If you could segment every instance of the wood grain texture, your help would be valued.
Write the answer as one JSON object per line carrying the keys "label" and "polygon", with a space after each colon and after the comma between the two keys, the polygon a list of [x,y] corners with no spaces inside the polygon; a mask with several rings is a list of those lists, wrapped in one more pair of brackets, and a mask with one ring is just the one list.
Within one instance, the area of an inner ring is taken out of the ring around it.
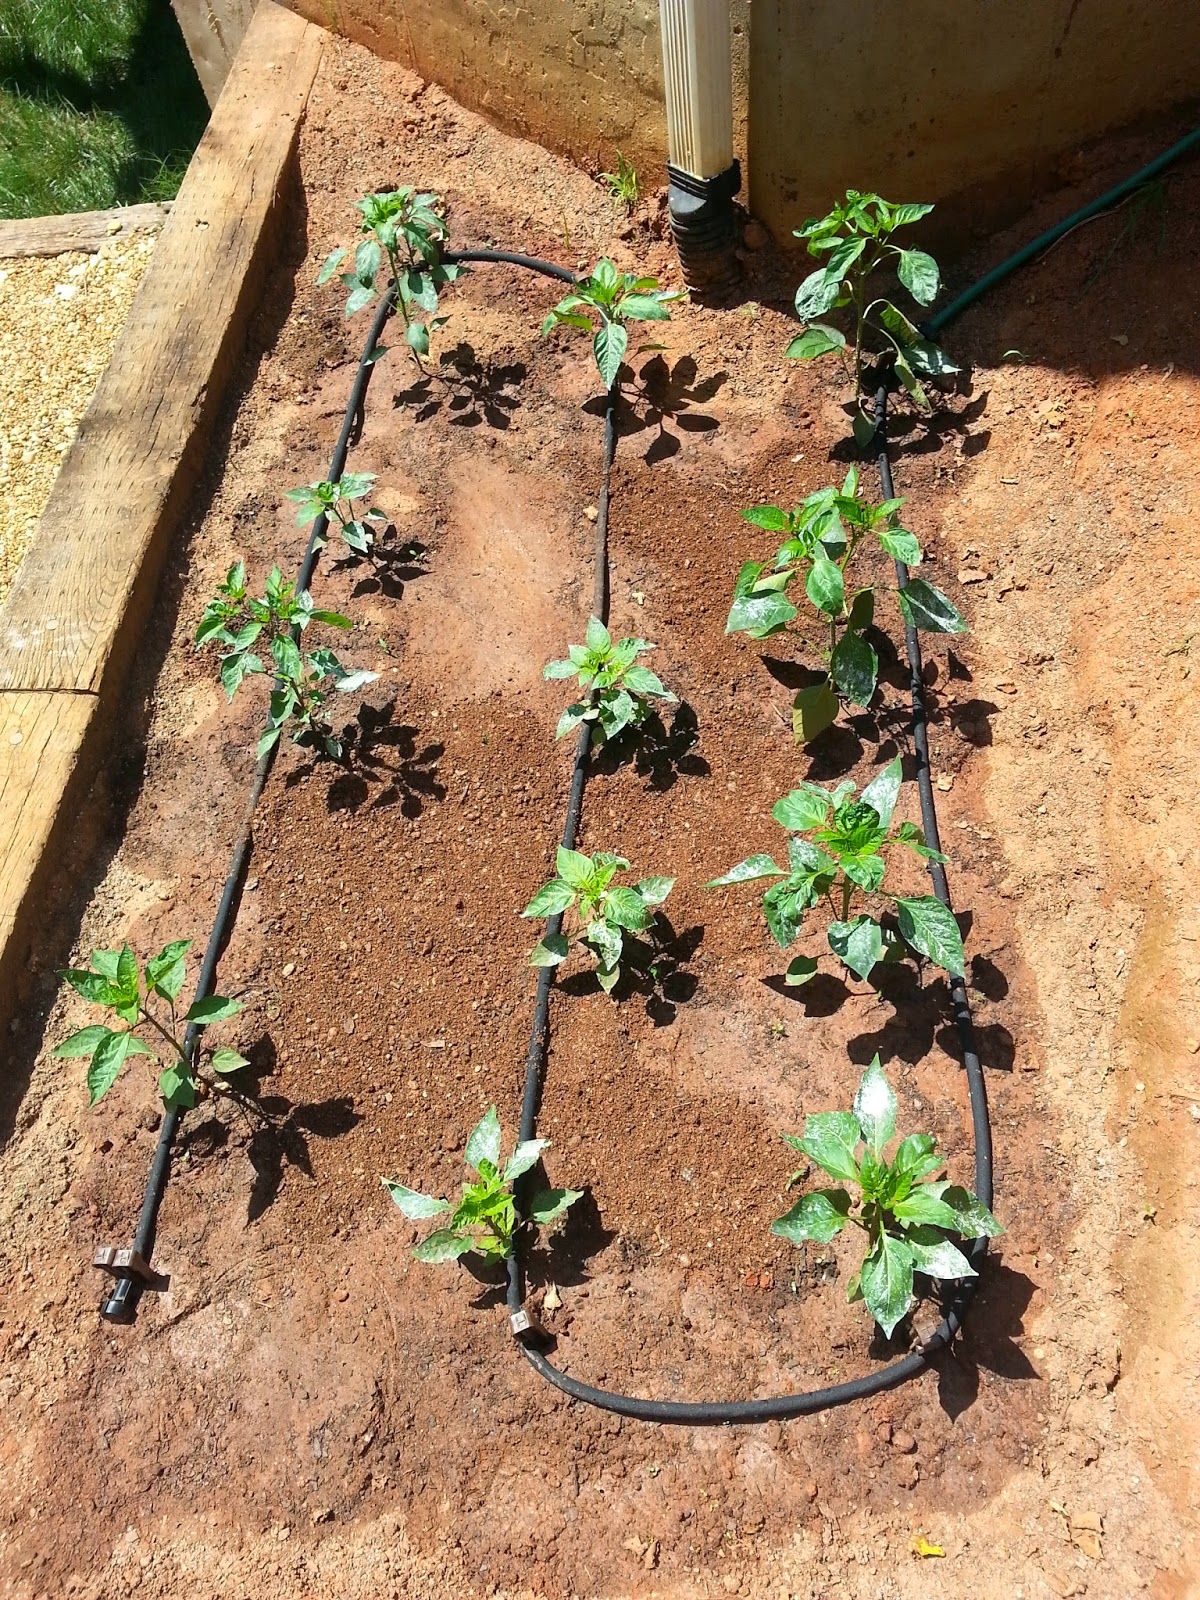
{"label": "wood grain texture", "polygon": [[172,5],[203,89],[211,106],[217,102],[255,7],[256,0],[172,0]]}
{"label": "wood grain texture", "polygon": [[171,212],[170,202],[141,204],[103,210],[26,219],[0,220],[0,258],[6,259],[30,256],[52,256],[71,251],[93,253],[115,237],[123,237],[138,229],[161,227]]}
{"label": "wood grain texture", "polygon": [[11,1001],[38,923],[38,905],[107,742],[130,662],[140,640],[164,559],[200,463],[223,386],[232,369],[275,244],[278,196],[292,165],[297,131],[321,52],[324,32],[269,0],[262,0],[160,239],[123,331],[63,466],[34,542],[0,614],[0,1016]]}

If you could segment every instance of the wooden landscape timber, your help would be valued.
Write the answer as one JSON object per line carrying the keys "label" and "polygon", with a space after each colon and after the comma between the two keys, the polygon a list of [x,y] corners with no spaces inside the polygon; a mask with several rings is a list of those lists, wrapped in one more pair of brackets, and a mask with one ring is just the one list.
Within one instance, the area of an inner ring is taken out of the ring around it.
{"label": "wooden landscape timber", "polygon": [[138,647],[163,565],[274,249],[282,193],[291,174],[298,130],[323,47],[324,31],[269,0],[262,0],[163,231],[127,322],[63,465],[35,539],[0,613],[0,1021],[10,1013],[44,922],[58,863],[83,820],[88,789],[110,743],[129,665]]}

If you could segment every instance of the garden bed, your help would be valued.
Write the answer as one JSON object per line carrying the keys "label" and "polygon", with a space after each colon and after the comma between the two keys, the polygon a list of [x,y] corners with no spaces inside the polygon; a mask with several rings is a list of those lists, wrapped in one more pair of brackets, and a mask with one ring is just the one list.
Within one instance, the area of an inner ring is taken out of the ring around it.
{"label": "garden bed", "polygon": [[[1094,1560],[1044,1515],[1043,1471],[1065,1478],[1071,1513],[1091,1516],[1096,1454],[1063,1444],[1060,1409],[1092,1436],[1112,1409],[1114,1324],[1090,1317],[1082,1281],[1063,1274],[1089,1194],[1069,1153],[1090,1150],[1100,1114],[1075,1104],[1047,1005],[1066,1005],[1046,974],[1056,917],[1032,887],[1036,925],[1027,929],[1012,877],[1037,865],[1060,887],[1073,866],[1051,841],[1007,862],[1003,819],[1028,797],[988,752],[1046,667],[1028,642],[1052,624],[1016,575],[1002,595],[1000,552],[1018,529],[975,397],[951,401],[947,426],[899,450],[895,475],[937,582],[959,602],[974,632],[929,653],[934,761],[1000,1160],[997,1209],[1010,1232],[991,1261],[962,1343],[932,1375],[864,1406],[790,1426],[721,1433],[655,1432],[563,1401],[519,1359],[496,1289],[410,1260],[414,1231],[386,1200],[382,1174],[442,1193],[456,1185],[465,1135],[489,1102],[515,1127],[533,996],[521,908],[552,868],[572,756],[551,734],[565,697],[540,668],[581,636],[590,607],[592,519],[600,487],[601,426],[587,345],[536,335],[553,287],[501,267],[480,267],[446,293],[435,378],[424,384],[398,339],[374,372],[351,466],[378,474],[377,499],[423,558],[373,570],[327,550],[312,590],[356,620],[344,656],[381,676],[362,694],[349,773],[284,750],[255,819],[253,863],[218,987],[247,1001],[227,1036],[250,1056],[278,1130],[253,1132],[239,1117],[190,1115],[160,1219],[155,1265],[171,1278],[130,1329],[98,1329],[87,1260],[94,1244],[127,1242],[158,1125],[152,1081],[132,1070],[90,1117],[74,1069],[40,1066],[4,1162],[12,1238],[29,1240],[25,1302],[6,1321],[14,1427],[5,1564],[33,1592],[108,1592],[133,1576],[152,1594],[204,1593],[235,1580],[249,1592],[627,1594],[878,1592],[885,1569],[902,1595],[928,1586],[909,1547],[922,1534],[949,1548],[955,1585],[998,1594]],[[789,738],[794,652],[723,635],[733,573],[765,544],[738,512],[768,498],[789,505],[842,473],[843,391],[834,378],[783,366],[794,266],[756,259],[747,304],[733,312],[676,309],[659,353],[634,358],[634,408],[622,415],[610,525],[613,627],[658,641],[653,667],[687,702],[667,753],[589,779],[580,848],[616,848],[641,872],[676,875],[665,981],[608,998],[572,967],[555,995],[541,1124],[553,1180],[588,1191],[557,1242],[530,1262],[533,1290],[567,1371],[642,1395],[735,1398],[809,1387],[869,1371],[895,1354],[842,1292],[850,1268],[841,1248],[795,1250],[768,1234],[795,1162],[779,1135],[850,1099],[862,1066],[879,1050],[900,1092],[906,1124],[935,1132],[957,1177],[970,1180],[970,1115],[943,982],[898,969],[879,999],[830,975],[788,992],[753,893],[699,887],[751,851],[779,846],[769,806],[801,777],[865,779],[908,738],[903,672],[887,672],[880,712],[823,743],[812,766]],[[619,226],[605,197],[569,166],[496,134],[402,72],[328,46],[300,145],[304,193],[139,668],[146,738],[107,779],[121,831],[84,922],[84,943],[204,940],[248,788],[263,704],[249,688],[226,708],[209,659],[189,646],[205,602],[237,555],[259,580],[274,561],[294,571],[304,547],[283,491],[324,475],[364,331],[314,279],[318,260],[347,233],[354,196],[408,176],[446,196],[454,243],[517,247],[579,268],[607,249],[623,266],[671,272],[657,208]],[[1154,1556],[1127,1500],[1105,1504],[1128,1543],[1098,1594],[1150,1578]],[[1071,517],[1036,559],[1067,565],[1072,603],[1089,581]],[[1020,367],[986,375],[1017,427],[1036,385]],[[102,1462],[80,1520],[78,1485],[51,1482],[63,1459]],[[993,523],[963,529],[956,507],[971,492]],[[45,1041],[92,1018],[60,1002]],[[1064,1345],[1052,1362],[1024,1331],[1036,1322]],[[1144,1515],[1168,1548],[1171,1522],[1157,1498]],[[992,1542],[1019,1517],[1024,1536],[1005,1557]],[[420,173],[393,167],[398,148],[420,152]],[[55,1337],[24,1323],[36,1305]]]}

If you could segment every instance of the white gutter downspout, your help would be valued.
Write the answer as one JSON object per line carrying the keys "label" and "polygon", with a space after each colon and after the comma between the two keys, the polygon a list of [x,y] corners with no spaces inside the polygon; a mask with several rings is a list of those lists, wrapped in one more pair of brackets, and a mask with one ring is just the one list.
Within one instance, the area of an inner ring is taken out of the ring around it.
{"label": "white gutter downspout", "polygon": [[740,187],[740,170],[733,154],[732,69],[728,0],[660,0],[660,12],[668,141],[669,204],[672,228],[686,283],[697,292],[722,290],[737,280],[737,263],[733,253],[738,231],[733,199]]}

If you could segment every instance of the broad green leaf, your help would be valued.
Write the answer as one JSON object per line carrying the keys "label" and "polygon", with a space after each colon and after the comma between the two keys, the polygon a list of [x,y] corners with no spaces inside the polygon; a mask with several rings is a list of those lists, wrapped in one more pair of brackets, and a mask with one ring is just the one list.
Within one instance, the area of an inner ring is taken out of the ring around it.
{"label": "broad green leaf", "polygon": [[798,986],[808,981],[813,977],[818,969],[818,962],[813,958],[801,955],[793,959],[789,964],[785,973],[785,984],[789,986]]}
{"label": "broad green leaf", "polygon": [[675,884],[675,878],[662,876],[650,876],[640,880],[636,886],[637,890],[645,905],[652,907],[659,905],[665,901]]}
{"label": "broad green leaf", "polygon": [[852,1112],[822,1112],[810,1116],[806,1119],[803,1137],[796,1146],[830,1176],[843,1181],[858,1182],[859,1168],[854,1152],[863,1135],[857,1120]]}
{"label": "broad green leaf", "polygon": [[382,1179],[381,1181],[395,1203],[404,1215],[413,1220],[423,1220],[450,1210],[450,1202],[411,1189],[400,1183],[393,1180]]}
{"label": "broad green leaf", "polygon": [[834,921],[829,924],[827,934],[830,947],[842,962],[861,979],[866,980],[883,955],[882,935],[878,923],[866,915],[861,915],[850,921]]}
{"label": "broad green leaf", "polygon": [[479,1172],[481,1162],[486,1161],[496,1168],[499,1163],[501,1143],[501,1130],[497,1109],[493,1104],[485,1113],[468,1138],[465,1154],[466,1163]]}
{"label": "broad green leaf", "polygon": [[86,1027],[71,1034],[54,1048],[52,1055],[57,1058],[68,1059],[91,1057],[102,1040],[106,1038],[114,1031],[102,1025],[97,1024]]}
{"label": "broad green leaf", "polygon": [[877,891],[883,882],[886,872],[886,863],[882,855],[869,851],[860,855],[846,854],[838,857],[842,868],[851,882],[870,893]]}
{"label": "broad green leaf", "polygon": [[653,920],[653,913],[643,902],[636,890],[627,886],[617,886],[608,891],[605,907],[606,917],[620,927],[633,931],[639,931],[649,927]]}
{"label": "broad green leaf", "polygon": [[633,665],[626,671],[623,681],[628,690],[641,695],[647,695],[671,701],[677,698],[667,690],[654,672],[642,665]]}
{"label": "broad green leaf", "polygon": [[832,806],[831,796],[816,784],[806,782],[776,802],[772,809],[772,817],[782,826],[790,831],[803,833],[824,824],[829,816]]}
{"label": "broad green leaf", "polygon": [[352,290],[347,299],[344,310],[344,315],[348,318],[354,315],[375,299],[375,291],[373,287],[360,285]]}
{"label": "broad green leaf", "polygon": [[917,1185],[904,1197],[893,1202],[890,1208],[894,1216],[904,1225],[917,1224],[960,1231],[955,1210],[943,1200],[937,1192],[943,1185]]}
{"label": "broad green leaf", "polygon": [[890,825],[902,783],[902,761],[900,756],[895,756],[862,791],[861,801],[874,809],[878,815],[881,827],[886,830]]}
{"label": "broad green leaf", "polygon": [[852,423],[852,434],[857,445],[864,450],[870,447],[875,441],[877,429],[877,422],[860,408],[856,408]]}
{"label": "broad green leaf", "polygon": [[911,367],[917,373],[925,377],[953,376],[961,370],[946,354],[939,346],[921,337],[909,344],[906,348],[905,353]]}
{"label": "broad green leaf", "polygon": [[966,624],[949,599],[931,584],[921,578],[910,578],[905,587],[899,590],[898,597],[905,621],[913,627],[926,631],[950,634],[958,634],[966,631]]}
{"label": "broad green leaf", "polygon": [[551,660],[543,669],[543,678],[549,680],[560,680],[572,678],[578,675],[578,666],[570,660]]}
{"label": "broad green leaf", "polygon": [[869,587],[857,591],[850,605],[847,620],[847,627],[861,633],[873,623],[874,613],[874,589]]}
{"label": "broad green leaf", "polygon": [[295,680],[301,677],[303,670],[299,648],[289,634],[280,634],[273,639],[271,646],[271,653],[281,676]]}
{"label": "broad green leaf", "polygon": [[730,885],[767,877],[786,877],[785,870],[778,865],[770,855],[758,854],[746,859],[721,876],[708,881],[706,887],[711,888]]}
{"label": "broad green leaf", "polygon": [[813,322],[803,333],[791,341],[785,351],[786,356],[797,359],[806,360],[814,359],[833,351],[845,348],[846,339],[838,330],[824,324]]}
{"label": "broad green leaf", "polygon": [[857,631],[848,627],[832,651],[830,659],[830,676],[838,691],[854,704],[867,708],[874,696],[878,674],[878,656],[871,644]]}
{"label": "broad green leaf", "polygon": [[727,634],[743,632],[756,639],[765,638],[778,631],[794,619],[798,613],[795,605],[781,591],[772,589],[736,597],[732,604],[725,630]]}
{"label": "broad green leaf", "polygon": [[807,276],[800,285],[795,295],[795,309],[801,321],[808,324],[818,319],[835,306],[841,295],[840,279],[829,274],[825,268],[819,268]]}
{"label": "broad green leaf", "polygon": [[818,683],[799,691],[794,699],[792,719],[793,733],[797,743],[810,743],[835,722],[840,704],[827,677]]}
{"label": "broad green leaf", "polygon": [[815,556],[805,581],[805,588],[809,599],[818,610],[831,617],[839,617],[844,610],[845,593],[844,578],[840,567],[826,556],[823,551],[819,551]]}
{"label": "broad green leaf", "polygon": [[623,934],[620,926],[614,918],[611,923],[603,917],[597,917],[588,924],[583,935],[585,942],[589,944],[598,955],[601,966],[615,971],[619,963],[623,948]]}
{"label": "broad green leaf", "polygon": [[223,1075],[242,1070],[249,1065],[249,1061],[236,1050],[228,1047],[222,1047],[213,1052],[211,1059],[211,1065],[213,1070]]}
{"label": "broad green leaf", "polygon": [[539,1226],[547,1226],[560,1219],[574,1202],[581,1198],[583,1191],[574,1191],[566,1189],[547,1189],[536,1194],[529,1203],[528,1214],[529,1220]]}
{"label": "broad green leaf", "polygon": [[930,213],[934,208],[932,204],[912,203],[903,203],[892,206],[891,224],[892,228],[914,223]]}
{"label": "broad green leaf", "polygon": [[316,280],[318,286],[323,285],[330,279],[346,256],[347,251],[340,247],[333,250],[323,263]]}
{"label": "broad green leaf", "polygon": [[942,1165],[941,1157],[936,1154],[936,1142],[933,1136],[928,1134],[914,1134],[906,1137],[899,1145],[893,1163],[895,1169],[916,1180]]}
{"label": "broad green leaf", "polygon": [[888,555],[910,567],[919,564],[922,558],[921,548],[915,536],[910,532],[902,528],[889,528],[879,531],[879,538],[881,546]]}
{"label": "broad green leaf", "polygon": [[811,903],[811,896],[806,887],[798,891],[790,879],[770,887],[762,899],[763,911],[770,932],[780,948],[785,949],[795,941],[801,930],[805,913]]}
{"label": "broad green leaf", "polygon": [[214,995],[195,1001],[188,1011],[185,1020],[205,1025],[234,1016],[243,1009],[243,1003],[235,999]]}
{"label": "broad green leaf", "polygon": [[94,1105],[111,1086],[120,1072],[130,1050],[131,1035],[126,1032],[109,1032],[105,1038],[97,1043],[87,1074],[90,1104]]}
{"label": "broad green leaf", "polygon": [[863,1297],[870,1312],[886,1336],[890,1337],[896,1326],[907,1313],[912,1299],[913,1283],[913,1255],[906,1243],[885,1232],[881,1232],[872,1251],[866,1256],[861,1270],[860,1283]]}
{"label": "broad green leaf", "polygon": [[618,303],[617,309],[620,316],[627,319],[637,321],[668,320],[670,312],[667,306],[656,296],[649,294],[625,294]]}
{"label": "broad green leaf", "polygon": [[562,879],[557,878],[550,881],[537,891],[521,915],[526,918],[541,918],[563,912],[575,901],[576,891]]}
{"label": "broad green leaf", "polygon": [[578,889],[586,884],[593,871],[593,863],[592,858],[579,852],[560,846],[556,853],[556,873],[573,888]]}
{"label": "broad green leaf", "polygon": [[977,1276],[966,1256],[948,1239],[935,1228],[927,1226],[916,1226],[906,1231],[905,1238],[913,1258],[914,1268],[929,1277],[941,1280],[953,1280]]}
{"label": "broad green leaf", "polygon": [[82,969],[67,969],[59,971],[59,976],[80,994],[91,1002],[108,1006],[117,1003],[120,997],[111,980],[99,972]]}
{"label": "broad green leaf", "polygon": [[865,1141],[875,1156],[879,1158],[885,1146],[895,1133],[898,1101],[880,1063],[880,1057],[877,1053],[864,1072],[856,1093],[853,1108]]}
{"label": "broad green leaf", "polygon": [[576,702],[569,706],[562,712],[556,725],[555,740],[564,738],[576,729],[584,722],[593,718],[594,712],[587,702]]}
{"label": "broad green leaf", "polygon": [[596,977],[601,988],[606,994],[610,994],[619,980],[620,974],[619,964],[606,965],[602,962],[596,967]]}
{"label": "broad green leaf", "polygon": [[941,1198],[955,1213],[958,1219],[956,1228],[965,1238],[994,1237],[1001,1235],[1004,1231],[991,1212],[981,1201],[964,1188],[951,1184],[943,1190]]}
{"label": "broad green leaf", "polygon": [[560,934],[546,936],[535,945],[530,956],[530,965],[536,967],[546,967],[559,965],[568,955],[568,940]]}
{"label": "broad green leaf", "polygon": [[866,240],[861,237],[851,237],[838,240],[831,249],[827,257],[826,272],[830,278],[840,281],[848,270],[862,255],[866,247]]}
{"label": "broad green leaf", "polygon": [[741,513],[743,520],[766,531],[777,532],[787,532],[790,525],[788,515],[778,506],[763,504],[744,509]]}
{"label": "broad green leaf", "polygon": [[964,976],[964,952],[960,930],[952,913],[934,896],[897,898],[896,903],[900,933],[909,946],[924,955],[953,976]]}
{"label": "broad green leaf", "polygon": [[897,273],[901,282],[919,304],[925,306],[931,304],[938,294],[940,285],[939,269],[935,260],[925,252],[918,250],[901,250],[899,254]]}
{"label": "broad green leaf", "polygon": [[533,1139],[521,1143],[517,1146],[504,1169],[503,1178],[505,1183],[511,1183],[535,1165],[543,1152],[549,1145],[550,1141],[542,1139]]}
{"label": "broad green leaf", "polygon": [[363,669],[359,669],[335,675],[334,686],[340,693],[349,693],[378,679],[379,673]]}
{"label": "broad green leaf", "polygon": [[611,388],[616,380],[627,349],[628,337],[626,328],[618,322],[602,321],[594,336],[593,349],[597,366],[606,388]]}
{"label": "broad green leaf", "polygon": [[413,1248],[412,1254],[417,1259],[428,1264],[439,1264],[454,1260],[476,1248],[475,1243],[469,1235],[459,1234],[447,1229],[440,1229],[431,1233]]}
{"label": "broad green leaf", "polygon": [[159,1091],[166,1105],[172,1108],[189,1109],[196,1104],[196,1088],[195,1081],[190,1071],[180,1064],[174,1064],[165,1068],[159,1075]]}
{"label": "broad green leaf", "polygon": [[179,940],[169,944],[147,962],[145,972],[147,984],[165,998],[172,1001],[177,998],[183,984],[186,972],[185,956],[191,944],[191,940]]}
{"label": "broad green leaf", "polygon": [[894,358],[893,367],[902,384],[919,409],[927,415],[932,409],[927,393],[910,366],[905,355],[897,353]]}
{"label": "broad green leaf", "polygon": [[771,1233],[797,1245],[810,1241],[826,1245],[839,1233],[847,1221],[851,1204],[850,1195],[844,1189],[824,1189],[805,1195],[784,1215],[771,1224]]}

